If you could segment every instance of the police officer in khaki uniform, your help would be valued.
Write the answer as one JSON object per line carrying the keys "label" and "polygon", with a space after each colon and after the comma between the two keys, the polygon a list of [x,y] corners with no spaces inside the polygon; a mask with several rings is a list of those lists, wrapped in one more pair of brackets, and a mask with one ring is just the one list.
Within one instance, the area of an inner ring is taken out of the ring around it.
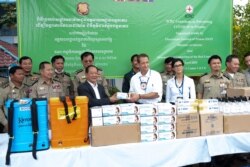
{"label": "police officer in khaki uniform", "polygon": [[226,91],[230,83],[230,82],[221,72],[221,60],[220,56],[216,55],[214,55],[209,58],[208,63],[210,67],[211,71],[212,72],[208,74],[201,77],[197,86],[197,97],[200,99],[216,98],[221,97],[225,97],[226,95]]}
{"label": "police officer in khaki uniform", "polygon": [[166,91],[167,81],[172,78],[174,77],[174,72],[172,68],[172,62],[174,59],[173,57],[169,57],[165,59],[164,64],[164,72],[160,73],[162,80],[163,90],[163,94],[162,101],[164,101],[165,103]]}
{"label": "police officer in khaki uniform", "polygon": [[67,96],[72,95],[74,95],[74,92],[73,83],[70,77],[70,74],[64,71],[64,64],[65,60],[63,56],[59,55],[54,55],[56,56],[52,57],[51,62],[54,69],[53,79],[59,80],[63,87],[64,94]]}
{"label": "police officer in khaki uniform", "polygon": [[13,66],[15,67],[11,67],[9,71],[10,77],[10,79],[9,83],[4,85],[4,88],[0,88],[1,89],[0,92],[1,92],[0,97],[0,124],[2,124],[4,128],[3,131],[3,132],[7,132],[7,120],[5,116],[4,109],[4,105],[8,98],[9,99],[20,99],[26,97],[27,97],[27,92],[28,86],[24,84],[23,85],[24,73],[23,69],[19,66]]}
{"label": "police officer in khaki uniform", "polygon": [[244,74],[238,72],[240,67],[239,64],[240,64],[238,56],[234,55],[228,55],[226,59],[226,68],[227,66],[225,73],[224,71],[224,76],[230,80],[230,87],[247,87],[247,82]]}
{"label": "police officer in khaki uniform", "polygon": [[31,87],[38,79],[40,77],[39,74],[35,73],[32,73],[32,60],[31,58],[27,56],[24,56],[20,58],[19,61],[20,66],[23,68],[25,77],[24,78],[23,83],[29,86],[29,90],[28,88],[29,94],[31,91]]}
{"label": "police officer in khaki uniform", "polygon": [[[81,54],[81,59],[84,69],[77,70],[75,73],[73,84],[74,84],[74,91],[77,96],[77,89],[80,84],[85,82],[86,80],[85,72],[85,68],[89,66],[94,64],[94,54],[90,52],[85,52]],[[97,79],[98,84],[99,84],[103,85],[105,89],[105,93],[109,96],[110,96],[108,89],[108,85],[107,81],[104,77],[103,72],[101,69],[98,69],[98,81]]]}
{"label": "police officer in khaki uniform", "polygon": [[250,88],[250,52],[247,52],[244,56],[245,64],[246,64],[248,68],[244,70],[244,72],[247,82],[247,84]]}
{"label": "police officer in khaki uniform", "polygon": [[32,87],[31,89],[32,89],[30,97],[35,98],[46,98],[55,97],[64,96],[63,87],[60,81],[53,79],[53,70],[52,65],[48,62],[45,61],[40,63],[39,68],[41,76]]}

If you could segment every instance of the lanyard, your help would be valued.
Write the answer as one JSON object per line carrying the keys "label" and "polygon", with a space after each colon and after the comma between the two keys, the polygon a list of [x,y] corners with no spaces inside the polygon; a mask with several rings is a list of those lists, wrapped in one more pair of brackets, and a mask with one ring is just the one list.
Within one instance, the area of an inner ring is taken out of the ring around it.
{"label": "lanyard", "polygon": [[179,91],[179,95],[182,95],[183,97],[183,89],[184,79],[184,75],[182,81],[182,82],[180,86],[177,85],[177,80],[175,76],[175,84]]}
{"label": "lanyard", "polygon": [[141,89],[145,91],[146,93],[147,85],[151,75],[151,70],[150,72],[150,76],[147,78],[146,83],[144,80],[143,82],[141,78],[142,76],[139,77],[140,81],[140,85]]}

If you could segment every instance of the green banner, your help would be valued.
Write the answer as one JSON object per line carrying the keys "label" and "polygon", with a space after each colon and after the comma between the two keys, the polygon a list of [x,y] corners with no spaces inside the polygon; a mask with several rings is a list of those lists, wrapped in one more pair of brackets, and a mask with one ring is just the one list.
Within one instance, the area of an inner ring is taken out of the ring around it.
{"label": "green banner", "polygon": [[103,69],[107,78],[116,78],[121,77],[131,68],[130,61],[131,55],[136,54],[145,53],[149,55],[151,68],[161,72],[163,69],[163,63],[165,58],[170,56],[183,58],[185,63],[185,74],[195,76],[209,71],[207,60],[212,54],[218,54],[224,59],[232,51],[232,0],[222,0],[218,1],[210,0],[177,0],[173,1],[165,0],[86,0],[82,1],[76,0],[17,0],[18,8],[18,26],[19,48],[19,56],[29,56],[33,58],[34,66],[34,71],[38,71],[38,64],[42,61],[50,61],[51,57],[57,54],[63,55],[66,60],[65,65],[66,71],[72,73],[78,69],[83,68],[80,59],[80,54],[86,51],[92,51],[95,55],[95,65]]}

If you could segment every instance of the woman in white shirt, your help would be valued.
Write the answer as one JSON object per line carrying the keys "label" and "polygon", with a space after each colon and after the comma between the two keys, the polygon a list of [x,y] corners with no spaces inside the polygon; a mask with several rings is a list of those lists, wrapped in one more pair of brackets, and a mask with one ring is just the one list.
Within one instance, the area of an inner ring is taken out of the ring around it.
{"label": "woman in white shirt", "polygon": [[175,103],[178,98],[183,99],[196,99],[196,95],[194,82],[193,79],[190,78],[184,75],[184,63],[182,59],[177,58],[172,61],[172,67],[175,73],[175,75],[172,79],[168,80],[167,84],[166,93],[166,102],[169,103],[175,104]]}

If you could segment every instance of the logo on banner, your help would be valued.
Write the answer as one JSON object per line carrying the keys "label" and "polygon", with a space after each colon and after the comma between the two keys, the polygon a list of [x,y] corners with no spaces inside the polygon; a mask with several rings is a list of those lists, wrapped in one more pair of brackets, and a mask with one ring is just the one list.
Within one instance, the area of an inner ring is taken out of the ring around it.
{"label": "logo on banner", "polygon": [[77,10],[78,14],[83,15],[88,15],[89,11],[89,7],[88,3],[84,2],[81,2],[77,4]]}
{"label": "logo on banner", "polygon": [[193,6],[191,5],[187,5],[185,9],[186,13],[185,17],[188,18],[193,18],[194,16],[193,12],[194,10]]}

